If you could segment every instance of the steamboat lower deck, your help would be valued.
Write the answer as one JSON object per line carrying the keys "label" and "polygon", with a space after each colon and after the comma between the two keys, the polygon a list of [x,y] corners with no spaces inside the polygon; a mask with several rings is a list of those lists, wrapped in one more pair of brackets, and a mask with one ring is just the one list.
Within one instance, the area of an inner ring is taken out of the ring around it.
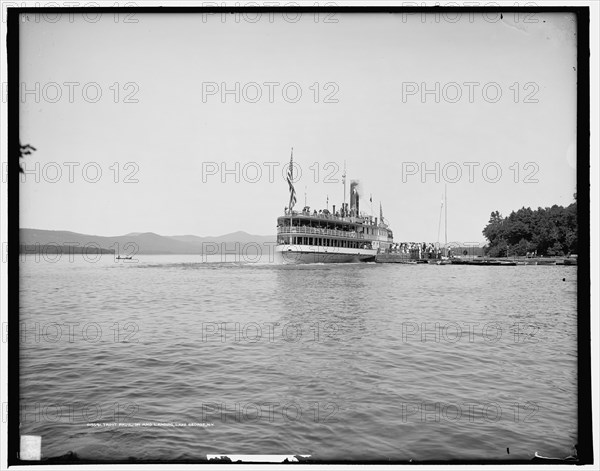
{"label": "steamboat lower deck", "polygon": [[287,264],[318,263],[347,263],[374,262],[378,250],[368,249],[352,249],[341,247],[325,247],[310,245],[302,245],[280,244],[275,247],[275,256],[277,262]]}

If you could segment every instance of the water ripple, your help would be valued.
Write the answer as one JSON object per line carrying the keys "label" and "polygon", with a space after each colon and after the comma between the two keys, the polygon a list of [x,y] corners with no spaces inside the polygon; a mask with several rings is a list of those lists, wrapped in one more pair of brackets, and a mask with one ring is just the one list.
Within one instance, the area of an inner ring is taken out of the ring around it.
{"label": "water ripple", "polygon": [[138,264],[94,263],[21,264],[22,433],[41,434],[45,458],[72,451],[88,459],[203,460],[208,453],[303,453],[322,459],[398,460],[531,458],[534,452],[552,456],[568,456],[577,437],[576,403],[577,325],[575,267],[518,267],[510,268],[391,266],[364,264],[288,267],[265,264],[204,263],[175,256],[153,256]]}

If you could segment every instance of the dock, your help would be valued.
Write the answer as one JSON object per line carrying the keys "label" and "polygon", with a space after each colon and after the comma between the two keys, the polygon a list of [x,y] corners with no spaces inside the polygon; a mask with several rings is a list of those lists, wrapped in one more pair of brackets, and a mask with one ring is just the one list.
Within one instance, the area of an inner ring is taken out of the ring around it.
{"label": "dock", "polygon": [[415,257],[415,254],[405,253],[383,253],[375,255],[375,263],[382,263],[411,264],[458,265],[481,266],[507,266],[530,265],[577,265],[577,257],[545,257],[527,258],[523,257],[509,258],[468,257],[470,258],[455,257],[450,259],[430,258],[421,258]]}
{"label": "dock", "polygon": [[396,253],[383,253],[375,255],[375,263],[395,263],[414,264],[418,263],[418,260],[413,259],[410,254]]}

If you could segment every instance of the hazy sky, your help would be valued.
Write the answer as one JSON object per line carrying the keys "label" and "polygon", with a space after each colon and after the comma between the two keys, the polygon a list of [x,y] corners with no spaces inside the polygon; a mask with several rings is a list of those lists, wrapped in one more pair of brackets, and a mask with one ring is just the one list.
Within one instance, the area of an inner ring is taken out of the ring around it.
{"label": "hazy sky", "polygon": [[[378,215],[380,200],[398,241],[437,241],[441,196],[447,182],[448,241],[483,241],[482,230],[494,209],[506,215],[519,208],[570,204],[576,189],[576,18],[561,14],[484,16],[465,13],[460,17],[384,14],[289,15],[235,16],[189,14],[135,15],[136,23],[124,23],[125,17],[106,14],[99,18],[62,15],[61,19],[30,16],[21,25],[21,139],[39,148],[25,163],[30,173],[21,188],[21,227],[110,235],[150,231],[165,235],[217,235],[240,230],[262,235],[275,234],[276,219],[290,200],[282,170],[289,161],[291,147],[303,174],[295,185],[300,209],[307,191],[307,204],[318,209],[341,203],[343,196],[341,176],[345,160],[349,179],[360,179],[364,195],[362,209],[370,212],[369,195],[373,194],[373,212]],[[35,182],[37,161],[41,181]]]}

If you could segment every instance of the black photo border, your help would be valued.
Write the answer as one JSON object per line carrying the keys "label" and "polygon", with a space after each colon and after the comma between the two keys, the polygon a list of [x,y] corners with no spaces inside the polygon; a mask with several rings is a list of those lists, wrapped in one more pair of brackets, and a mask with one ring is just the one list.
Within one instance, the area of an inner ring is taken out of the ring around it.
{"label": "black photo border", "polygon": [[368,461],[332,461],[302,460],[303,463],[334,464],[519,464],[593,464],[590,320],[591,299],[590,268],[590,179],[589,175],[590,153],[590,7],[575,6],[503,7],[450,7],[352,6],[228,7],[172,6],[152,7],[148,6],[136,7],[125,6],[121,7],[40,7],[7,7],[8,117],[8,213],[8,240],[12,249],[8,251],[8,418],[7,438],[8,465],[111,464],[213,464],[215,461],[172,461],[80,460],[71,455],[33,462],[18,460],[20,443],[19,426],[20,397],[19,328],[19,251],[13,248],[20,246],[19,233],[19,108],[20,104],[19,55],[20,15],[28,13],[47,14],[67,13],[142,13],[146,14],[195,13],[358,13],[509,13],[517,11],[523,13],[574,13],[577,18],[577,197],[579,250],[580,256],[577,267],[578,363],[578,448],[577,461],[549,460],[454,460],[450,461],[428,460],[415,462],[378,460]]}

